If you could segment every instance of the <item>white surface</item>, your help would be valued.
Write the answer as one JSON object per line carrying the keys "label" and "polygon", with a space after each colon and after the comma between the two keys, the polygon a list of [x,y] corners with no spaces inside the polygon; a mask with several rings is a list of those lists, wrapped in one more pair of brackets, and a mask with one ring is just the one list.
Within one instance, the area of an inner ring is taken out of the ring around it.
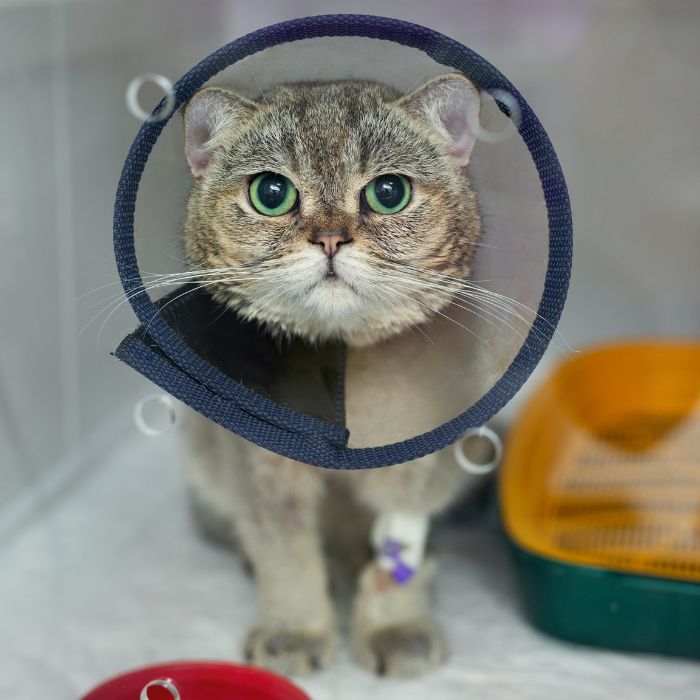
{"label": "white surface", "polygon": [[[177,466],[176,444],[171,434],[154,440],[136,435],[82,479],[22,531],[0,543],[0,698],[11,700],[74,700],[100,680],[132,667],[159,661],[189,658],[238,659],[242,634],[254,618],[255,589],[235,557],[198,539],[190,523]],[[355,667],[345,646],[332,669],[300,683],[315,700],[346,700],[371,697],[380,700],[464,700],[541,700],[560,698],[571,700],[689,700],[700,697],[700,664],[653,657],[632,656],[575,647],[543,637],[524,624],[516,608],[510,571],[498,541],[486,531],[468,529],[441,533],[437,541],[442,564],[438,585],[438,609],[451,641],[452,655],[446,667],[420,680],[400,682],[378,679]]]}

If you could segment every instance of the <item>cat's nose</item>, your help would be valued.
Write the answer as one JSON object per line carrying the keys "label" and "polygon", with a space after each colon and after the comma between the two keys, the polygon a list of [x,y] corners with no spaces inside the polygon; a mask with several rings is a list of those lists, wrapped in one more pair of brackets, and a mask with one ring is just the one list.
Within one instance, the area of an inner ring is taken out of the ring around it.
{"label": "cat's nose", "polygon": [[335,256],[340,246],[352,242],[352,238],[344,231],[336,230],[338,231],[320,231],[313,234],[309,240],[313,244],[321,246],[328,257],[331,258]]}

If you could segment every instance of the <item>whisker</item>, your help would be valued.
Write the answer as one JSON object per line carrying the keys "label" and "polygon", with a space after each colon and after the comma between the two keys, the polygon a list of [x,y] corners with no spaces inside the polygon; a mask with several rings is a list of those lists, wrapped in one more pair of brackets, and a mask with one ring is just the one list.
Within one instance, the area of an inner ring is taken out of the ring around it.
{"label": "whisker", "polygon": [[[164,287],[173,286],[181,282],[191,281],[193,278],[188,277],[184,278],[179,277],[159,281],[142,285],[131,291],[130,293],[122,292],[107,299],[103,299],[82,310],[86,312],[106,302],[108,302],[106,307],[99,312],[98,316],[109,308],[113,304],[122,300],[122,296],[124,301],[131,299],[135,295],[141,293],[141,291],[149,291],[153,289]],[[241,278],[241,281],[248,281],[244,278]],[[90,325],[91,321],[86,325]]]}
{"label": "whisker", "polygon": [[[435,343],[427,334],[423,329],[419,323],[415,322],[411,322],[410,326],[414,328],[438,351],[438,347]],[[383,291],[391,294],[395,293],[401,297],[405,297],[405,295],[400,295],[396,290],[390,289],[386,289]]]}
{"label": "whisker", "polygon": [[[441,294],[443,302],[457,307],[472,313],[498,330],[503,331],[502,326],[504,325],[509,328],[527,345],[526,337],[507,321],[502,317],[487,309],[482,309],[473,302],[468,300],[460,299],[468,305],[468,307],[453,300],[455,295],[432,285],[430,286],[435,287],[435,292]],[[406,284],[409,280],[403,280],[403,285],[395,280],[394,283],[412,291],[421,291],[423,287],[420,282],[412,279],[407,287]],[[413,288],[409,284],[414,284]],[[497,324],[497,320],[501,325]]]}
{"label": "whisker", "polygon": [[[111,302],[97,314],[81,329],[80,335],[95,321],[103,314],[109,310],[109,312],[101,324],[97,336],[97,350],[99,353],[99,341],[106,324],[116,311],[125,303],[138,294],[144,293],[156,288],[173,285],[172,281],[166,281],[146,286],[142,285],[128,294],[119,295],[116,300]],[[230,278],[218,279],[199,286],[189,292],[219,283],[229,283],[235,281],[245,284],[252,281],[248,278]],[[164,305],[166,306],[174,300],[171,300]]]}
{"label": "whisker", "polygon": [[253,75],[253,79],[258,89],[263,100],[268,108],[269,110],[270,106],[265,94],[262,89],[255,75]]}
{"label": "whisker", "polygon": [[[195,278],[198,276],[211,276],[217,274],[240,272],[248,273],[250,271],[231,267],[224,267],[220,268],[210,268],[199,270],[188,270],[172,273],[148,273],[143,275],[141,280],[150,280],[159,279],[164,281],[169,279],[174,284],[180,281],[186,281],[191,278]],[[77,301],[98,291],[112,286],[122,284],[121,280],[117,280],[100,286],[94,289],[84,293],[77,297]],[[129,281],[134,281],[140,278],[128,278]],[[251,270],[249,274],[254,274]]]}
{"label": "whisker", "polygon": [[432,307],[426,303],[416,299],[414,299],[408,295],[397,292],[408,299],[423,306],[433,313],[435,313],[456,324],[475,337],[481,342],[488,346],[488,343],[473,330],[465,326],[451,317]]}
{"label": "whisker", "polygon": [[434,271],[409,266],[409,268],[421,273],[444,279],[447,279],[492,296],[498,297],[511,303],[515,304],[528,311],[536,316],[538,315],[537,311],[512,298],[487,289],[476,284],[473,280],[465,279],[448,275]]}
{"label": "whisker", "polygon": [[[161,307],[158,308],[156,312],[149,321],[145,324],[144,329],[146,332],[157,315],[158,315],[168,306],[180,298],[186,295],[215,284],[231,282],[232,281],[240,281],[236,278],[226,278],[222,280],[219,279],[199,285],[180,294],[167,302]],[[133,292],[133,294],[120,301],[115,308],[114,307],[103,321],[97,335],[97,349],[99,353],[99,343],[101,335],[109,319],[123,303],[129,300],[133,296],[147,291],[145,287],[141,287]],[[150,289],[159,286],[168,286],[161,283],[149,288]]]}
{"label": "whisker", "polygon": [[[240,267],[222,267],[197,270],[189,270],[181,272],[171,273],[152,273],[148,278],[149,285],[139,285],[136,289],[137,294],[144,287],[150,289],[156,286],[149,283],[155,280],[159,280],[160,286],[174,285],[180,282],[184,282],[201,277],[213,276],[221,274],[241,273],[249,277],[255,275],[261,278],[266,276],[252,270],[244,269]],[[119,282],[114,282],[92,291],[98,291],[114,284],[119,284]],[[92,292],[88,292],[80,297],[81,298]]]}
{"label": "whisker", "polygon": [[[482,287],[471,280],[457,277],[407,264],[402,264],[385,261],[388,266],[402,272],[408,269],[420,275],[425,275],[441,281],[445,281],[451,284],[460,284],[465,288],[460,294],[469,294],[473,298],[477,298],[484,303],[497,307],[517,317],[524,322],[527,322],[534,331],[544,337],[544,333],[533,327],[534,320],[539,319],[552,329],[554,335],[559,342],[555,342],[555,347],[566,354],[576,352],[561,333],[553,324],[535,310],[513,298]],[[531,320],[518,314],[511,306],[512,305],[533,316]]]}

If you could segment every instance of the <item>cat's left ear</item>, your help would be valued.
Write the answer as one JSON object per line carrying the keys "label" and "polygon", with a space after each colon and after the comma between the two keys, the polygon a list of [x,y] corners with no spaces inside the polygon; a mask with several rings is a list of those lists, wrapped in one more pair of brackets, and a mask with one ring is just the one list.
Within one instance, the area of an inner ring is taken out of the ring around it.
{"label": "cat's left ear", "polygon": [[478,88],[467,78],[458,72],[434,78],[421,87],[401,98],[397,103],[410,114],[423,122],[435,132],[445,145],[456,166],[461,167],[467,165],[476,140],[476,129],[479,123],[480,99]]}

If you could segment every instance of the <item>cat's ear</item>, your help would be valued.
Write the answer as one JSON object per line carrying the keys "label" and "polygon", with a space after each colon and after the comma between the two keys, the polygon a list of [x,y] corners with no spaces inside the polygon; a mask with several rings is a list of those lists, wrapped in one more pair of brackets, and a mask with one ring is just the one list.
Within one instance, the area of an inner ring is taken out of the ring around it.
{"label": "cat's ear", "polygon": [[198,91],[184,107],[185,137],[185,154],[194,178],[201,180],[211,162],[215,149],[220,145],[222,135],[228,130],[248,119],[259,108],[255,103],[226,88],[220,87],[211,87]]}
{"label": "cat's ear", "polygon": [[470,80],[460,73],[452,73],[434,78],[419,88],[401,98],[398,104],[433,130],[444,143],[450,156],[458,167],[465,166],[468,162],[476,140],[476,130],[479,124],[480,98],[478,89]]}

